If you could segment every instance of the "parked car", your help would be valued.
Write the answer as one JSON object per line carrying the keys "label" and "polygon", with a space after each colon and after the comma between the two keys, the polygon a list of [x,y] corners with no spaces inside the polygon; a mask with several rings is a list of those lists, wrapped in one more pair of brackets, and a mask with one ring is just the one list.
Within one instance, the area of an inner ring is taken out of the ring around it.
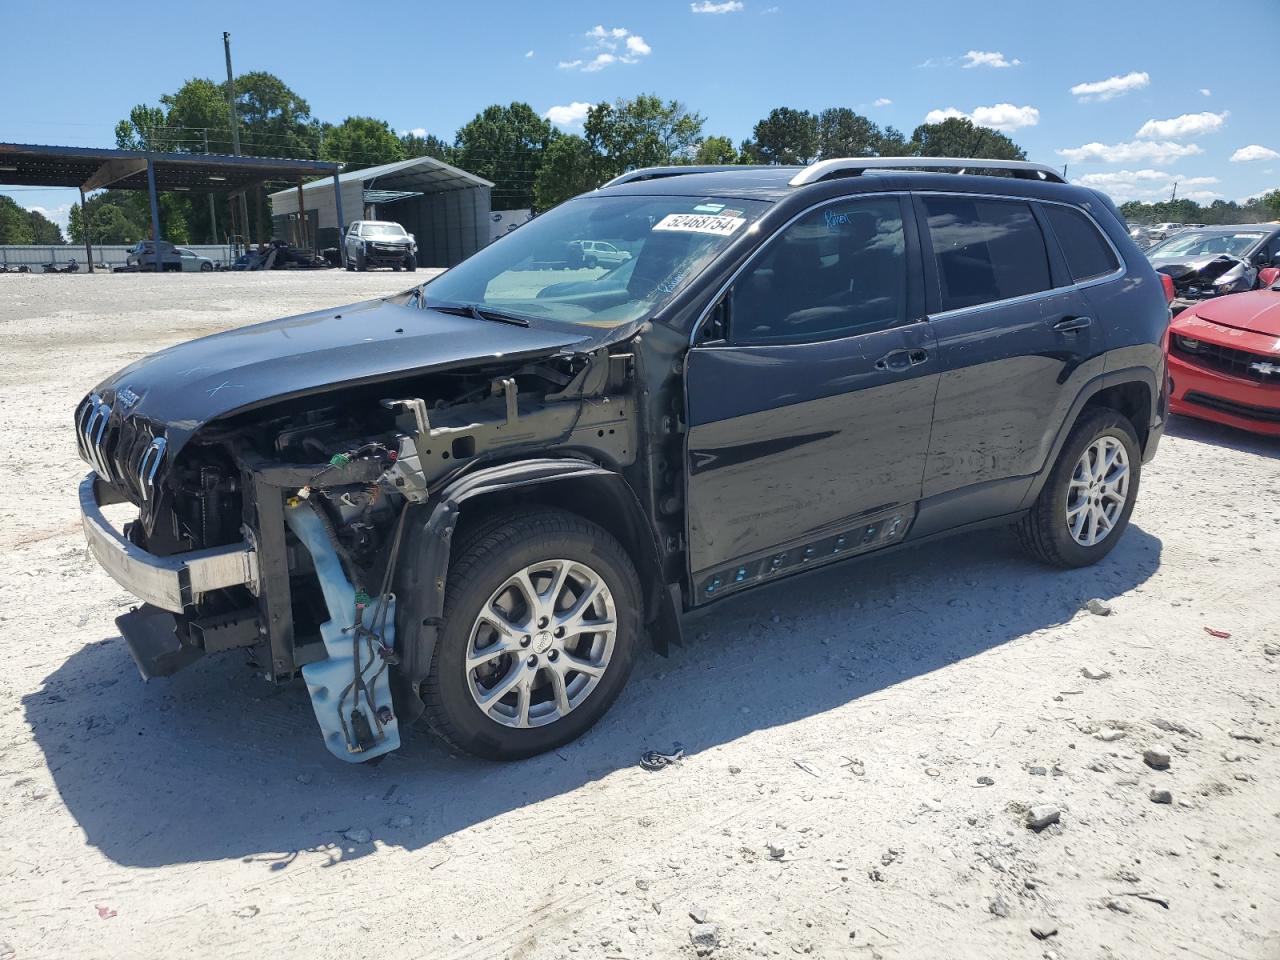
{"label": "parked car", "polygon": [[1158,242],[1163,240],[1184,229],[1185,225],[1181,223],[1173,222],[1162,222],[1150,226],[1147,230],[1148,237],[1154,242]]}
{"label": "parked car", "polygon": [[350,224],[344,237],[348,269],[364,271],[372,267],[386,266],[398,270],[402,268],[413,272],[417,265],[417,247],[415,238],[398,223],[382,221],[357,221]]}
{"label": "parked car", "polygon": [[630,253],[620,249],[610,242],[601,240],[579,240],[572,243],[582,251],[582,265],[590,269],[599,265],[610,267],[617,266],[632,258]]}
{"label": "parked car", "polygon": [[199,255],[187,248],[175,247],[175,252],[179,258],[181,270],[185,272],[212,272],[215,268],[214,261],[210,258]]}
{"label": "parked car", "polygon": [[[1118,545],[1165,424],[1168,309],[1163,286],[1104,194],[1064,183],[1052,168],[1012,161],[873,158],[825,161],[806,167],[704,173],[697,167],[655,180],[638,171],[552,209],[431,281],[395,296],[223,332],[145,357],[97,385],[75,411],[81,455],[92,467],[79,492],[91,552],[144,605],[116,621],[144,676],[167,675],[207,653],[245,647],[272,681],[303,676],[328,750],[356,762],[396,749],[406,724],[422,716],[449,743],[487,758],[523,758],[567,742],[589,728],[619,695],[646,633],[660,653],[680,638],[680,613],[849,557],[871,557],[957,531],[1012,524],[1032,557],[1063,568],[1094,564]],[[582,239],[636,250],[624,282],[610,270],[596,290],[529,266]],[[128,500],[138,518],[117,531],[101,507]]]}
{"label": "parked car", "polygon": [[1174,413],[1217,422],[1258,433],[1280,437],[1280,267],[1264,268],[1268,285],[1262,289],[1197,303],[1180,313],[1171,324],[1169,359],[1171,379],[1171,407]]}
{"label": "parked car", "polygon": [[[157,243],[151,240],[143,240],[135,244],[126,254],[126,266],[143,271],[155,271]],[[183,269],[183,260],[174,244],[163,240],[158,243],[160,265],[163,271],[179,271]]]}
{"label": "parked car", "polygon": [[1172,307],[1175,314],[1203,299],[1255,289],[1261,268],[1280,266],[1280,223],[1225,225],[1183,231],[1146,250],[1146,254],[1157,270],[1170,276],[1174,283],[1175,297]]}

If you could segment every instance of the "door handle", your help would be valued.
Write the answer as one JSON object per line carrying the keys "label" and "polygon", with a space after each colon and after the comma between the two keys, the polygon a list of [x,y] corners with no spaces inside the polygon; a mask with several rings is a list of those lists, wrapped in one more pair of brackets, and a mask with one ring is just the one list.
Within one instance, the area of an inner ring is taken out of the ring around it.
{"label": "door handle", "polygon": [[1068,316],[1060,319],[1052,324],[1052,330],[1059,332],[1072,332],[1088,328],[1092,324],[1092,319],[1087,316]]}
{"label": "door handle", "polygon": [[912,366],[926,362],[928,358],[927,351],[917,348],[912,349],[899,349],[892,351],[875,362],[875,368],[879,370],[905,370]]}

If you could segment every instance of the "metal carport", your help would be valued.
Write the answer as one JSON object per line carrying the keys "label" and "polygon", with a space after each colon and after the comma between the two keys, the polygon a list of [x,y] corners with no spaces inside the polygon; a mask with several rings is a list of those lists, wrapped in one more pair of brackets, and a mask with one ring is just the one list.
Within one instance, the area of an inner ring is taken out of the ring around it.
{"label": "metal carport", "polygon": [[[172,153],[6,143],[0,143],[0,185],[17,186],[71,187],[80,189],[82,211],[86,193],[105,187],[149,192],[153,241],[162,239],[159,216],[158,193],[171,191],[217,193],[236,196],[255,186],[277,181],[295,182],[300,190],[304,177],[328,173],[336,189],[341,164],[327,161],[185,153]],[[93,271],[92,247],[86,230],[86,250],[89,272]],[[340,198],[337,214],[341,221]]]}
{"label": "metal carport", "polygon": [[431,157],[418,157],[362,169],[348,170],[330,181],[320,180],[305,184],[300,191],[289,189],[271,195],[272,215],[278,236],[284,234],[291,217],[303,226],[314,216],[317,235],[337,227],[334,243],[342,250],[343,208],[355,212],[352,219],[382,219],[398,222],[415,235],[419,246],[419,262],[425,266],[451,267],[488,244],[492,182]]}

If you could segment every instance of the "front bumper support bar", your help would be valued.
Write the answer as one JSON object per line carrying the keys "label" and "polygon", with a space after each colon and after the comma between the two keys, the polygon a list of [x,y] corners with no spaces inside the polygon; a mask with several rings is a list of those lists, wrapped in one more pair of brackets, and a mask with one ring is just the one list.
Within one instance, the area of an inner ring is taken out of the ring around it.
{"label": "front bumper support bar", "polygon": [[109,487],[100,486],[96,473],[91,473],[80,483],[79,494],[82,524],[90,551],[106,571],[124,588],[150,605],[179,614],[210,591],[237,586],[246,586],[256,594],[259,582],[257,551],[245,542],[166,556],[154,555],[131,542],[108,522],[101,509],[104,503],[120,502]]}

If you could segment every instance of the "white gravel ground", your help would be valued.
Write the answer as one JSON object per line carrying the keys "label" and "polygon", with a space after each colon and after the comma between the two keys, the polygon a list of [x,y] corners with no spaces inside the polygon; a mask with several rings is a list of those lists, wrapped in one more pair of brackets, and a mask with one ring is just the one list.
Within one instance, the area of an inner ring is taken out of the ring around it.
{"label": "white gravel ground", "polygon": [[[558,753],[506,766],[451,756],[423,734],[378,767],[340,765],[324,751],[302,687],[269,688],[234,654],[204,660],[170,680],[143,685],[112,622],[133,601],[89,559],[78,528],[72,407],[93,383],[132,359],[178,340],[250,322],[398,290],[406,276],[331,274],[0,277],[0,591],[0,958],[195,957],[691,958],[697,940],[719,957],[1050,958],[1280,958],[1280,443],[1178,420],[1143,477],[1142,495],[1123,543],[1097,568],[1063,574],[1024,561],[1006,533],[984,534],[814,574],[718,606],[686,621],[690,645],[668,658],[642,657],[628,689],[596,730]],[[684,763],[651,774],[636,766],[641,751],[685,746]],[[1060,808],[1060,821],[1035,834],[1024,825],[1024,809],[1048,802]],[[1167,772],[1143,764],[1148,747],[1170,754]],[[1110,617],[1081,610],[1095,596],[1112,605]],[[1172,804],[1149,800],[1152,789],[1171,790]]]}

